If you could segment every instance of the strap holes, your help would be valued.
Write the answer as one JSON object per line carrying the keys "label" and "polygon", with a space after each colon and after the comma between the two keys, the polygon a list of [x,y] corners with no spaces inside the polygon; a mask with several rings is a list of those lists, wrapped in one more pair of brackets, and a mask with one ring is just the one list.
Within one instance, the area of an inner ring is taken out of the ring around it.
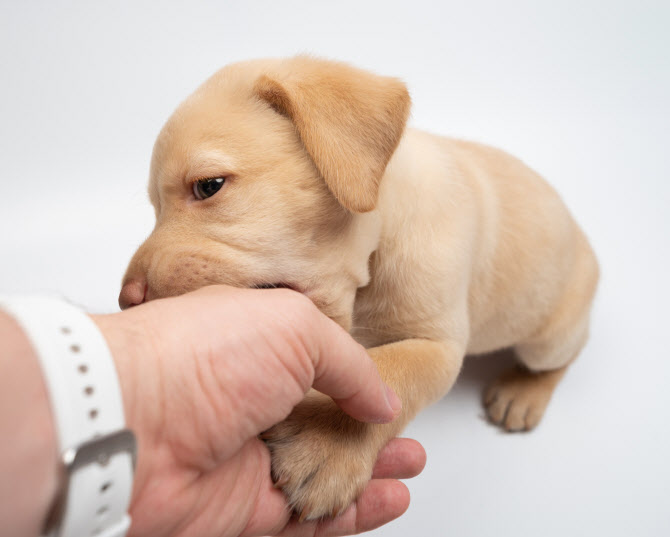
{"label": "strap holes", "polygon": [[94,392],[94,388],[91,386],[86,386],[84,389],[84,394],[88,396],[91,396]]}
{"label": "strap holes", "polygon": [[70,328],[66,326],[62,326],[60,329],[61,333],[65,335],[67,335],[71,334],[71,330]]}
{"label": "strap holes", "polygon": [[80,364],[78,367],[78,371],[83,374],[87,373],[88,371],[88,366],[85,364]]}
{"label": "strap holes", "polygon": [[103,483],[101,487],[100,488],[100,493],[104,493],[112,486],[112,482],[110,481],[106,481],[108,482]]}
{"label": "strap holes", "polygon": [[81,347],[77,344],[72,344],[70,347],[71,352],[75,353],[79,353],[81,351]]}
{"label": "strap holes", "polygon": [[104,467],[108,465],[110,461],[110,457],[105,453],[101,453],[97,458],[97,463]]}
{"label": "strap holes", "polygon": [[108,512],[109,508],[107,505],[102,505],[97,511],[97,515],[101,517],[102,516],[106,514]]}
{"label": "strap holes", "polygon": [[92,420],[93,419],[97,418],[98,414],[98,410],[96,409],[91,409],[89,412],[89,416]]}

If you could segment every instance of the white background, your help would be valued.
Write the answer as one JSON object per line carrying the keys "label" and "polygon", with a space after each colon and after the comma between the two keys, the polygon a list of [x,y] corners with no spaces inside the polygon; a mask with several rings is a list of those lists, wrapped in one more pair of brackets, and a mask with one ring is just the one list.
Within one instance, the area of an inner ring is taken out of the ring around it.
{"label": "white background", "polygon": [[670,9],[667,1],[469,1],[465,2],[269,1],[243,2],[3,2],[0,6],[0,288],[1,292],[56,291],[96,312],[114,311],[122,272],[134,249],[151,230],[153,217],[144,191],[154,136],[176,105],[218,67],[235,60],[307,52],[343,60],[406,80],[414,99],[412,125],[436,132],[480,140],[508,149],[539,171],[557,188],[591,239],[602,265],[602,279],[595,307],[591,341],[558,389],[541,426],[530,434],[504,435],[480,419],[479,392],[500,362],[471,359],[455,389],[443,401],[423,413],[407,432],[424,443],[430,460],[422,476],[409,482],[413,504],[402,518],[375,532],[379,536],[650,536],[670,535],[670,359],[666,342],[669,293],[670,111]]}

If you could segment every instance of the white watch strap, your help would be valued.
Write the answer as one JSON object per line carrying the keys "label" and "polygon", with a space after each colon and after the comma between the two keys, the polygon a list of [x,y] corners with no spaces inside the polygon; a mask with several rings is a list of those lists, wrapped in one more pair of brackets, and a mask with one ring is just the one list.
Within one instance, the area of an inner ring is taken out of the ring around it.
{"label": "white watch strap", "polygon": [[[0,306],[17,320],[32,344],[41,364],[49,394],[61,453],[65,456],[75,454],[80,445],[125,429],[125,424],[120,386],[112,357],[104,338],[93,321],[77,308],[61,300],[42,297],[26,297],[8,298],[0,297]],[[124,537],[131,522],[127,512],[132,490],[133,462],[130,453],[118,451],[105,460],[79,465],[69,476],[65,501],[58,527],[48,534],[66,537]]]}

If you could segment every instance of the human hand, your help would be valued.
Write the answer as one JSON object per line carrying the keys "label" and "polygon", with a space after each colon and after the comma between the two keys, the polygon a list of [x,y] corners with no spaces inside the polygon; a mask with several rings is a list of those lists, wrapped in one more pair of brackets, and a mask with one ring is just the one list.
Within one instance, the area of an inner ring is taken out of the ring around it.
{"label": "human hand", "polygon": [[136,432],[140,448],[131,509],[133,522],[130,535],[153,537],[174,535],[223,536],[280,534],[285,535],[343,535],[372,529],[401,515],[410,503],[406,487],[395,479],[417,475],[424,466],[425,453],[417,441],[396,438],[382,451],[371,482],[356,503],[336,519],[300,524],[293,520],[282,492],[274,488],[270,476],[270,454],[257,435],[287,416],[311,386],[333,397],[342,409],[357,419],[376,422],[390,421],[401,409],[387,393],[367,353],[333,322],[321,314],[305,296],[288,290],[254,290],[215,286],[174,298],[154,301],[114,315],[93,317],[108,342],[117,363],[128,424]]}

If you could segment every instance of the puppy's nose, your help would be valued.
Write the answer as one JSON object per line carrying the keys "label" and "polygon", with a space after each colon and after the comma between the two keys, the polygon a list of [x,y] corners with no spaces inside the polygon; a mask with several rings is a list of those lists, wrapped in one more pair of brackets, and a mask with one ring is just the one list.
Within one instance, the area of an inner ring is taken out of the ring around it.
{"label": "puppy's nose", "polygon": [[130,307],[142,304],[146,298],[147,282],[143,279],[131,279],[124,284],[120,292],[118,302],[121,309],[124,310]]}

